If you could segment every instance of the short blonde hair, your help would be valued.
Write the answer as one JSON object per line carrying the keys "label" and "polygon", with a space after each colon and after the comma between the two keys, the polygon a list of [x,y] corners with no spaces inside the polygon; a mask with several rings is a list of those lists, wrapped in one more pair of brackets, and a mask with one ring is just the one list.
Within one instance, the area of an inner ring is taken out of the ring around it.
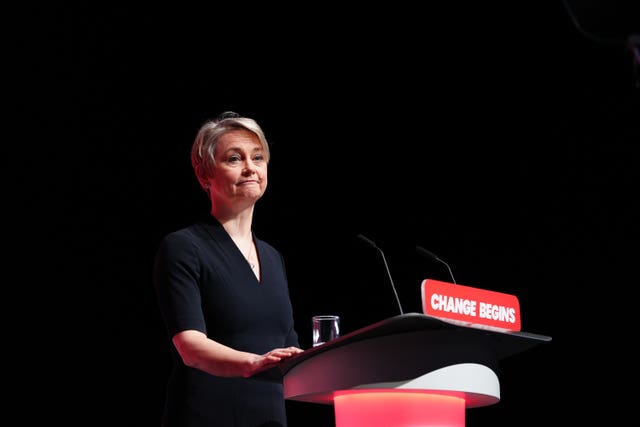
{"label": "short blonde hair", "polygon": [[221,114],[215,119],[205,122],[199,130],[193,143],[191,151],[191,161],[194,172],[202,188],[207,192],[206,182],[212,175],[215,162],[215,149],[220,138],[229,131],[238,130],[246,130],[255,134],[258,138],[265,154],[265,158],[268,164],[270,157],[269,146],[263,131],[259,124],[253,119],[241,116],[234,112],[229,111]]}

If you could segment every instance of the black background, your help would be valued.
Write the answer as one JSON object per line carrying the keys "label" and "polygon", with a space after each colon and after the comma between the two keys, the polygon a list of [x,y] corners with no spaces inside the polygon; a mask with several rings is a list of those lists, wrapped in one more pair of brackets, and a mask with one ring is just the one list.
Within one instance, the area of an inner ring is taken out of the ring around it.
{"label": "black background", "polygon": [[[60,388],[74,379],[73,397],[55,407],[64,420],[79,416],[88,424],[158,426],[169,363],[168,346],[151,283],[151,264],[160,237],[202,215],[210,207],[190,168],[189,149],[199,125],[222,111],[233,110],[258,120],[272,146],[269,189],[256,208],[254,232],[284,252],[297,324],[303,348],[310,347],[310,317],[314,314],[339,313],[344,334],[399,313],[381,256],[355,237],[362,233],[383,249],[405,312],[421,312],[420,283],[425,278],[451,281],[446,266],[417,256],[414,246],[421,245],[448,262],[458,283],[517,295],[522,309],[522,330],[553,337],[551,342],[501,361],[501,402],[467,411],[467,426],[540,424],[560,417],[586,421],[599,414],[628,420],[630,406],[617,385],[636,378],[637,351],[630,347],[637,305],[631,295],[637,282],[639,117],[637,61],[626,40],[637,28],[625,3],[560,1],[406,6],[397,3],[357,8],[326,4],[282,8],[254,6],[94,6],[27,8],[15,13],[20,23],[11,33],[11,48],[19,55],[7,66],[6,91],[20,137],[5,145],[13,203],[6,210],[28,224],[16,232],[13,267],[28,279],[26,304],[43,303],[42,335],[67,368],[54,369]],[[333,407],[287,402],[291,426],[333,426]],[[53,391],[45,400],[54,402],[60,393]]]}

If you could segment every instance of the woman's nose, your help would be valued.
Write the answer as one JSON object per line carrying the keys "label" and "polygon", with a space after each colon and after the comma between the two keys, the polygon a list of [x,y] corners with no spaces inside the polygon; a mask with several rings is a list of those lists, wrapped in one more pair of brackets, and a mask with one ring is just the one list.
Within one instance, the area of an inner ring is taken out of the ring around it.
{"label": "woman's nose", "polygon": [[244,172],[247,173],[253,173],[255,170],[255,166],[251,159],[247,159],[244,164]]}

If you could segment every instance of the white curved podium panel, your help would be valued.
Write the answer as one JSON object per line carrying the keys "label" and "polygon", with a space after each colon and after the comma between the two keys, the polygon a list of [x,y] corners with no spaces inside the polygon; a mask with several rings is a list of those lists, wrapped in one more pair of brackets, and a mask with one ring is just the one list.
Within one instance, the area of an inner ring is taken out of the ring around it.
{"label": "white curved podium panel", "polygon": [[500,400],[500,387],[498,377],[494,371],[485,366],[473,363],[463,363],[438,369],[408,381],[392,383],[388,382],[367,384],[353,388],[359,390],[371,389],[408,390],[428,392],[441,395],[450,395],[465,398],[467,408],[486,406],[496,403]]}

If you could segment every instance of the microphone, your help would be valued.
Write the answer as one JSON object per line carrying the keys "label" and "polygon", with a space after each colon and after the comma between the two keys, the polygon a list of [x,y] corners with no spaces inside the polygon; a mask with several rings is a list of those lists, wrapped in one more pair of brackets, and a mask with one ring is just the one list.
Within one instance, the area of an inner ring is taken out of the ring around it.
{"label": "microphone", "polygon": [[421,255],[427,258],[436,260],[436,261],[440,262],[446,266],[448,270],[454,284],[456,284],[456,282],[451,269],[449,265],[433,253],[424,248],[420,247],[421,246],[416,246],[416,251]]}
{"label": "microphone", "polygon": [[392,287],[399,309],[401,315],[403,314],[403,310],[392,278],[385,256],[383,252],[373,241],[361,234],[358,234],[357,237],[380,252],[387,272],[388,277]]}

